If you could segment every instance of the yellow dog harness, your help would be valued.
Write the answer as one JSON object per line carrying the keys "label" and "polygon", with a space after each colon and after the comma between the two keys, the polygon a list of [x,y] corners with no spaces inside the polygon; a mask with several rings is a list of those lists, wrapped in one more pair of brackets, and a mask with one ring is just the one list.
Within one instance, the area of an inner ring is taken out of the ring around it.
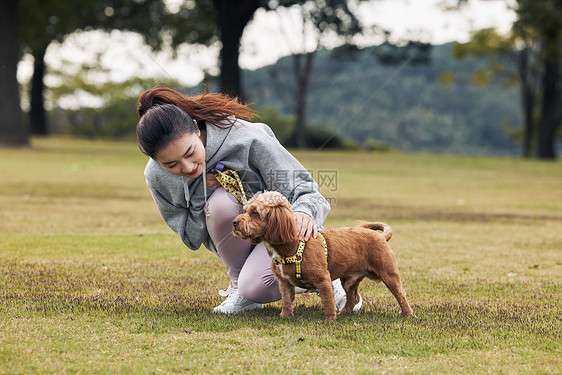
{"label": "yellow dog harness", "polygon": [[[295,255],[290,257],[276,259],[272,259],[273,263],[277,265],[290,264],[296,264],[296,277],[305,287],[311,289],[315,286],[305,280],[303,281],[301,264],[303,251],[306,245],[306,240],[301,240],[298,247],[297,251]],[[319,231],[318,233],[323,243],[325,252],[326,258],[328,257],[328,250],[326,241],[323,235]]]}

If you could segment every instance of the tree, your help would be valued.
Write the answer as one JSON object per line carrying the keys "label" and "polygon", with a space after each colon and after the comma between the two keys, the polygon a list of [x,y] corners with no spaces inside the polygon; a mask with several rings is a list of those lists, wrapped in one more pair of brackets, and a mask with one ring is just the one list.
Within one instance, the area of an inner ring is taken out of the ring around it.
{"label": "tree", "polygon": [[31,83],[30,96],[30,123],[32,134],[47,135],[48,129],[44,103],[44,77],[46,73],[46,67],[44,59],[48,46],[54,41],[62,42],[66,35],[78,30],[85,30],[102,29],[106,30],[117,29],[134,31],[142,34],[147,43],[154,48],[158,48],[162,42],[160,30],[154,26],[162,24],[165,14],[165,3],[161,0],[83,0],[79,1],[67,0],[46,0],[38,2],[34,0],[19,0],[25,12],[19,12],[17,19],[21,29],[20,42],[21,50],[31,54],[34,59],[34,69]]}
{"label": "tree", "polygon": [[265,5],[259,0],[234,1],[230,0],[212,0],[217,14],[217,24],[222,46],[220,56],[220,74],[222,89],[224,92],[244,98],[244,93],[241,86],[241,81],[239,63],[239,55],[240,41],[246,26],[252,18],[256,10]]}
{"label": "tree", "polygon": [[[303,40],[307,37],[313,38],[315,47],[311,50],[293,53],[293,72],[296,84],[294,96],[294,114],[295,122],[293,130],[292,141],[297,148],[307,148],[306,133],[306,121],[307,95],[316,52],[325,46],[324,39],[335,35],[346,42],[348,46],[352,45],[351,38],[362,31],[362,27],[358,19],[348,6],[346,0],[339,1],[313,0],[299,5],[302,23]],[[282,2],[288,6],[290,2]]]}
{"label": "tree", "polygon": [[30,118],[34,134],[47,134],[47,125],[44,104],[44,85],[43,81],[46,70],[44,60],[45,52],[52,41],[62,41],[66,35],[78,30],[109,29],[129,30],[140,33],[154,50],[162,47],[163,38],[169,38],[173,49],[184,43],[209,45],[221,40],[221,85],[224,91],[236,95],[243,96],[240,84],[240,71],[238,62],[240,39],[245,27],[260,6],[267,6],[258,0],[244,1],[211,0],[185,1],[177,12],[168,12],[164,0],[85,0],[81,1],[65,0],[46,0],[38,3],[34,0],[21,0],[29,11],[20,14],[20,22],[26,32],[21,39],[22,50],[30,53],[34,58],[34,68],[30,96]]}
{"label": "tree", "polygon": [[14,146],[28,145],[28,133],[22,122],[22,114],[20,103],[19,86],[17,80],[17,66],[19,58],[17,40],[17,34],[18,30],[16,18],[18,4],[17,0],[3,0],[0,5],[0,32],[2,36],[0,39],[0,112],[2,116],[0,120],[0,144]]}
{"label": "tree", "polygon": [[[354,37],[359,35],[380,36],[386,39],[384,47],[376,50],[375,58],[384,64],[393,64],[410,63],[414,64],[425,63],[429,62],[429,44],[413,41],[400,41],[392,43],[389,41],[390,33],[375,26],[366,27],[362,25],[355,13],[350,8],[347,0],[310,0],[293,6],[299,9],[302,23],[302,45],[299,50],[293,52],[293,75],[295,83],[293,91],[289,93],[292,103],[295,122],[289,144],[294,147],[303,148],[310,146],[307,140],[311,135],[307,127],[306,113],[307,109],[307,98],[311,80],[315,57],[318,51],[329,48],[328,40],[333,44],[336,39],[340,45],[330,51],[331,58],[338,60],[352,60],[360,49],[354,42]],[[305,47],[306,40],[311,41],[314,46],[307,51]],[[328,143],[335,135],[332,135],[324,142]],[[279,4],[287,6],[290,1],[286,1]],[[274,68],[271,74],[275,74]]]}
{"label": "tree", "polygon": [[138,97],[147,87],[153,87],[157,85],[163,85],[173,88],[177,88],[181,85],[173,79],[147,78],[132,77],[124,81],[115,82],[111,81],[101,81],[92,82],[84,72],[101,72],[105,71],[104,67],[92,65],[77,74],[71,74],[67,71],[50,72],[60,81],[59,85],[49,87],[51,97],[56,101],[62,97],[74,95],[78,92],[85,92],[101,100],[103,104],[99,107],[82,106],[76,109],[63,109],[57,106],[50,111],[52,131],[89,138],[130,138],[136,136],[134,124],[139,121],[136,109]]}
{"label": "tree", "polygon": [[524,127],[523,138],[523,157],[528,158],[532,157],[533,141],[536,126],[535,125],[535,103],[539,93],[538,89],[539,87],[539,68],[536,62],[535,54],[534,54],[527,38],[523,35],[523,47],[519,50],[518,67],[522,106],[524,120],[523,129]]}
{"label": "tree", "polygon": [[191,42],[207,44],[213,43],[218,40],[221,44],[220,61],[220,90],[243,99],[245,98],[241,82],[241,74],[239,64],[240,41],[244,30],[258,9],[273,10],[278,11],[282,8],[289,8],[298,5],[302,11],[303,21],[307,26],[312,25],[318,37],[316,49],[312,52],[294,53],[294,74],[299,87],[296,93],[295,105],[296,135],[299,146],[304,146],[303,136],[305,129],[306,97],[315,51],[322,47],[321,39],[328,34],[335,34],[348,39],[360,30],[359,21],[347,6],[347,0],[283,0],[279,1],[249,0],[232,1],[228,0],[202,0],[195,2],[186,2],[180,13],[185,14],[184,23],[194,25],[209,25],[201,20],[209,21],[213,16],[217,27],[217,34],[192,32],[187,33],[178,29],[174,34],[174,47],[181,43],[180,37]]}
{"label": "tree", "polygon": [[[523,148],[522,152],[524,157],[531,157],[536,127],[536,99],[539,94],[539,78],[536,54],[531,48],[528,38],[518,38],[512,32],[508,35],[501,35],[494,29],[489,28],[476,31],[471,36],[471,40],[466,43],[456,43],[453,47],[453,57],[461,60],[471,56],[487,59],[489,63],[487,68],[481,68],[474,73],[473,81],[480,86],[486,86],[494,80],[500,80],[508,87],[512,86],[518,82],[520,87],[521,99],[523,114],[523,135],[522,142]],[[523,48],[517,49],[518,44]]]}
{"label": "tree", "polygon": [[34,0],[20,0],[25,11],[18,14],[18,21],[23,32],[20,38],[21,51],[29,53],[34,57],[34,68],[30,92],[30,121],[33,134],[46,134],[48,130],[44,101],[44,78],[46,71],[44,59],[48,46],[54,41],[62,42],[66,35],[78,30],[111,29],[129,30],[140,33],[153,49],[162,48],[163,38],[170,37],[172,48],[184,43],[209,45],[219,40],[224,44],[221,53],[221,79],[224,90],[234,95],[242,96],[238,60],[240,39],[244,28],[258,8],[265,5],[256,0],[248,1],[186,1],[177,13],[168,12],[164,0],[84,0],[80,1],[66,0],[46,0],[38,3]]}
{"label": "tree", "polygon": [[461,46],[461,57],[470,54],[490,57],[492,62],[491,66],[497,68],[498,56],[516,56],[524,119],[524,132],[523,153],[524,157],[530,157],[534,147],[539,158],[546,159],[556,159],[557,132],[562,122],[562,79],[560,70],[562,65],[562,3],[558,0],[547,0],[540,2],[529,0],[517,0],[515,8],[517,18],[508,37],[503,37],[491,30],[475,33],[469,43]]}
{"label": "tree", "polygon": [[165,22],[165,32],[172,36],[172,45],[174,49],[183,43],[192,44],[212,45],[218,43],[220,44],[220,65],[219,90],[237,97],[244,98],[244,94],[241,83],[241,74],[239,64],[239,54],[241,37],[245,28],[252,18],[256,10],[262,7],[269,9],[268,0],[202,0],[194,1],[184,1],[181,8]]}
{"label": "tree", "polygon": [[538,135],[538,157],[545,159],[556,159],[556,142],[557,130],[562,122],[562,77],[562,3],[558,0],[546,0],[539,2],[528,0],[518,0],[516,10],[518,19],[514,25],[514,33],[523,37],[529,36],[536,43],[542,67],[540,115]]}
{"label": "tree", "polygon": [[[183,42],[209,44],[219,41],[221,45],[220,60],[220,86],[222,90],[236,96],[245,97],[241,86],[240,69],[238,64],[239,56],[240,42],[244,29],[251,20],[256,11],[261,8],[268,11],[299,6],[306,10],[306,22],[313,22],[322,32],[334,31],[340,33],[347,32],[358,25],[358,21],[347,7],[347,1],[343,0],[282,0],[278,1],[256,0],[241,0],[237,1],[221,0],[201,0],[196,2],[192,1],[187,1],[179,12],[184,15],[183,22],[194,26],[189,33],[179,29],[174,34],[174,47]],[[208,33],[208,27],[212,27],[213,21],[216,26],[216,33]]]}

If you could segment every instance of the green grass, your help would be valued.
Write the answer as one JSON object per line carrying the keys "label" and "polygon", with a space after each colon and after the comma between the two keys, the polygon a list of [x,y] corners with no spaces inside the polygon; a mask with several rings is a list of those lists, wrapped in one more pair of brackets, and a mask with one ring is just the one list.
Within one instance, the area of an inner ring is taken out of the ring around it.
{"label": "green grass", "polygon": [[472,373],[545,374],[562,373],[562,303],[562,168],[560,163],[437,155],[388,153],[297,152],[298,159],[316,175],[327,170],[338,173],[335,189],[322,183],[322,192],[334,202],[326,227],[349,225],[360,219],[387,221],[395,230],[391,244],[397,256],[402,278],[416,317],[407,321],[397,317],[398,306],[386,288],[366,280],[360,287],[365,306],[358,314],[339,316],[337,322],[325,323],[318,296],[297,295],[294,318],[279,319],[280,303],[274,303],[260,311],[234,316],[216,316],[211,311],[221,300],[216,291],[229,283],[221,262],[207,251],[190,252],[163,223],[144,183],[143,171],[146,160],[134,143],[37,138],[30,149],[0,149],[0,374],[127,373],[136,374],[179,373],[356,373],[360,374],[383,373]]}

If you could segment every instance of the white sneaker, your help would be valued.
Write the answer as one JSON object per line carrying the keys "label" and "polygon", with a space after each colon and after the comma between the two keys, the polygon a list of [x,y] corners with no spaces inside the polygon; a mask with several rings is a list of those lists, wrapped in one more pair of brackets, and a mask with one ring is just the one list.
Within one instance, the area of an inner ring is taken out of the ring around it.
{"label": "white sneaker", "polygon": [[[337,311],[341,311],[345,305],[346,301],[346,294],[341,283],[340,279],[337,279],[332,282],[334,291],[334,297],[336,305]],[[355,312],[359,311],[362,306],[362,298],[359,294],[360,299],[358,303],[354,306],[353,311]]]}
{"label": "white sneaker", "polygon": [[238,289],[233,289],[229,294],[225,301],[224,301],[218,306],[213,309],[213,313],[232,314],[264,308],[262,304],[256,303],[246,298],[240,293]]}

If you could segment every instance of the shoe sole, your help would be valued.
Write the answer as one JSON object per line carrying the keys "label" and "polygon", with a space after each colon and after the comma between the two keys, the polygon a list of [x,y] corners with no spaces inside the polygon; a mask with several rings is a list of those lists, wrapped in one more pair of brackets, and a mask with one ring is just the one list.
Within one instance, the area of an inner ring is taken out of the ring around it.
{"label": "shoe sole", "polygon": [[264,306],[263,305],[260,305],[256,306],[237,311],[222,311],[213,309],[213,313],[229,315],[232,314],[244,313],[242,312],[252,311],[260,309],[263,309]]}

